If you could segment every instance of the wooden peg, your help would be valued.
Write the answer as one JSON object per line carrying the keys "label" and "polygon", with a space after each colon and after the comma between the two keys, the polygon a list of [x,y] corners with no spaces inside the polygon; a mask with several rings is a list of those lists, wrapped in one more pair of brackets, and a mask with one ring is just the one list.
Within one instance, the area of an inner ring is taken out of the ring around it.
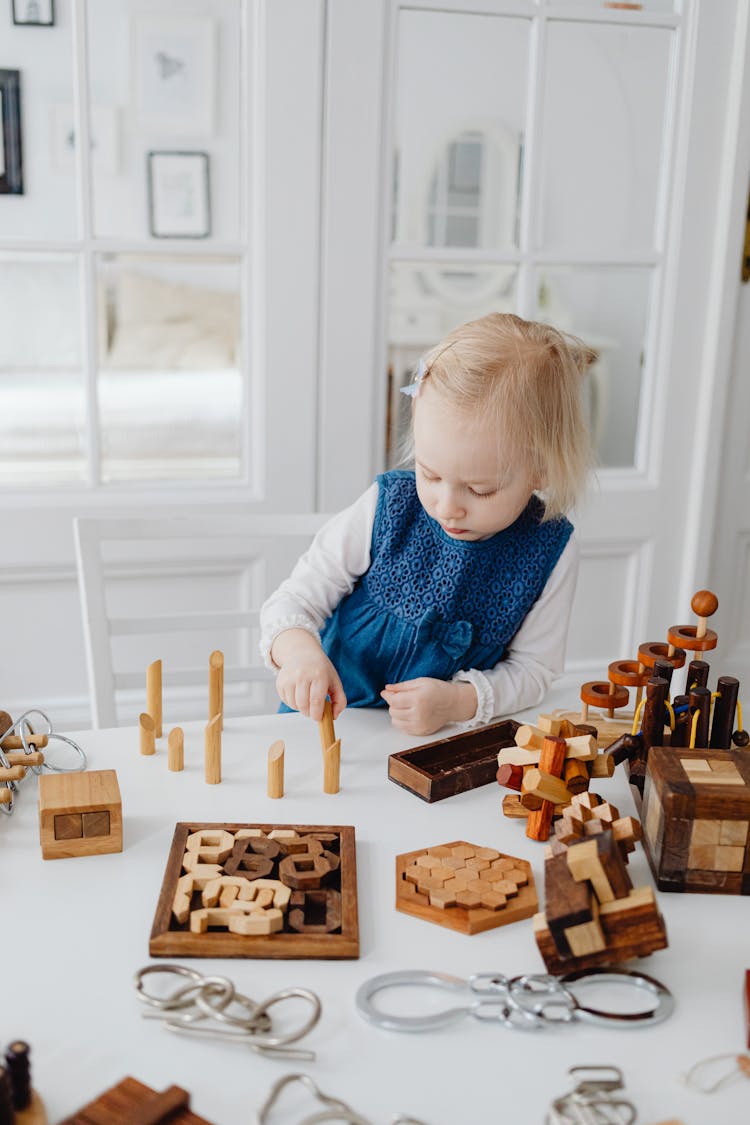
{"label": "wooden peg", "polygon": [[[20,735],[8,735],[2,741],[2,750],[23,750],[23,742]],[[48,735],[30,733],[25,736],[27,745],[33,745],[38,749],[42,749],[48,745]]]}
{"label": "wooden peg", "polygon": [[155,722],[150,713],[141,713],[139,717],[140,745],[140,754],[149,756],[155,754]]}
{"label": "wooden peg", "polygon": [[336,742],[336,738],[333,721],[332,706],[330,699],[326,698],[324,705],[323,716],[319,723],[319,729],[321,748],[324,753]]}
{"label": "wooden peg", "polygon": [[24,767],[20,765],[15,765],[8,768],[4,768],[0,767],[0,782],[18,781],[23,780],[26,774],[26,771]]}
{"label": "wooden peg", "polygon": [[282,740],[276,740],[268,750],[268,766],[267,793],[268,797],[276,799],[284,796],[284,759],[285,745]]}
{"label": "wooden peg", "polygon": [[184,733],[182,728],[178,726],[174,728],[169,732],[168,741],[168,770],[175,772],[183,771],[184,766]]}
{"label": "wooden peg", "polygon": [[33,751],[28,754],[22,752],[15,751],[7,753],[6,757],[10,766],[20,766],[27,767],[33,765],[40,765],[44,763],[44,754],[40,751]]}
{"label": "wooden peg", "polygon": [[6,787],[2,787],[4,788],[0,788],[0,804],[10,804],[12,800],[12,794],[11,790]]}
{"label": "wooden peg", "polygon": [[156,660],[147,667],[146,676],[147,711],[154,723],[154,738],[162,738],[162,660]]}
{"label": "wooden peg", "polygon": [[340,741],[336,740],[323,751],[323,793],[334,794],[339,792],[340,756]]}
{"label": "wooden peg", "polygon": [[219,729],[223,731],[224,687],[224,655],[220,650],[216,650],[211,653],[209,660],[209,721],[218,714],[220,717]]}
{"label": "wooden peg", "polygon": [[705,637],[707,630],[707,619],[717,611],[719,603],[718,598],[711,591],[705,590],[701,590],[696,593],[691,600],[691,608],[697,617],[696,636],[699,639]]}
{"label": "wooden peg", "polygon": [[221,716],[217,713],[205,727],[205,743],[204,760],[205,780],[207,784],[217,784],[221,782],[221,735],[220,722]]}

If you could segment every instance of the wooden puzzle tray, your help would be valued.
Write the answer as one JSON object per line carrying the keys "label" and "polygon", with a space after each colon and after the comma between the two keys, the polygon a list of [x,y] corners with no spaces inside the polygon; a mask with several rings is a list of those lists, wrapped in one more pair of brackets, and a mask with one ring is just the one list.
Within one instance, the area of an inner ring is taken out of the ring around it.
{"label": "wooden puzzle tray", "polygon": [[352,826],[330,826],[181,822],[176,825],[152,928],[148,950],[151,956],[344,959],[359,957],[359,940],[356,877],[355,832]]}
{"label": "wooden puzzle tray", "polygon": [[500,749],[514,745],[515,732],[520,724],[510,719],[389,755],[388,778],[429,803],[435,802],[495,781],[497,769],[497,754]]}

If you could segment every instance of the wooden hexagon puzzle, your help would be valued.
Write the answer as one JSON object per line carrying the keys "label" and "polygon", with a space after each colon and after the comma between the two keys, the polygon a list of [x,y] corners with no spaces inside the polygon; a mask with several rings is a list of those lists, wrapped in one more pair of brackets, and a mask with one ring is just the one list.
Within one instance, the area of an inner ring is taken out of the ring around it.
{"label": "wooden hexagon puzzle", "polygon": [[531,866],[527,861],[504,854],[494,849],[459,841],[455,841],[396,856],[396,906],[398,910],[467,934],[474,934],[530,917],[537,911],[538,903]]}

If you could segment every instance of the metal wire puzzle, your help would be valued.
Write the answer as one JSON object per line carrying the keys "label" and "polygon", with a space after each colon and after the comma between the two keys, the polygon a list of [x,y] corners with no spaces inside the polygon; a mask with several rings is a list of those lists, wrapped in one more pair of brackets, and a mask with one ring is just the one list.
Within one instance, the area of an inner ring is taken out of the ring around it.
{"label": "metal wire puzzle", "polygon": [[[0,810],[7,815],[12,814],[15,803],[15,796],[27,770],[38,775],[45,770],[56,772],[80,772],[86,768],[87,760],[84,750],[72,739],[65,735],[53,731],[51,722],[46,714],[38,709],[30,709],[4,730],[0,737]],[[77,763],[71,766],[57,765],[50,761],[48,755],[41,754],[36,745],[39,741],[45,746],[54,741],[64,743],[73,748],[79,759]],[[11,737],[21,744],[12,750],[2,745]],[[31,717],[37,722],[41,719],[46,729],[36,731],[32,728]],[[26,757],[30,758],[28,765],[22,761]]]}

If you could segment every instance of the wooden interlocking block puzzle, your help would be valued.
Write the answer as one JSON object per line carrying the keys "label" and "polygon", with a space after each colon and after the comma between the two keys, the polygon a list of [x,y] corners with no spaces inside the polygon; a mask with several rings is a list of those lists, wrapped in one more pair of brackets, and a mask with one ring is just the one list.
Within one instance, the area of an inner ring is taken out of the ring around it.
{"label": "wooden interlocking block puzzle", "polygon": [[530,864],[523,860],[503,854],[494,849],[486,848],[459,841],[396,856],[396,909],[470,935],[531,916],[537,908],[537,898]]}
{"label": "wooden interlocking block puzzle", "polygon": [[642,819],[644,844],[659,890],[750,895],[750,755],[745,751],[651,747],[644,793]]}
{"label": "wooden interlocking block puzzle", "polygon": [[354,829],[348,826],[297,826],[183,823],[176,826],[148,949],[153,956],[258,957],[267,958],[350,958],[359,956]]}
{"label": "wooden interlocking block puzzle", "polygon": [[212,1125],[210,1121],[190,1111],[190,1095],[184,1090],[173,1085],[161,1094],[133,1078],[127,1077],[63,1121],[60,1125],[122,1125],[126,1122],[131,1125]]}
{"label": "wooden interlocking block puzzle", "polygon": [[49,859],[122,852],[122,815],[120,794],[116,772],[112,770],[71,773],[46,773],[39,776],[39,810],[40,840],[43,858]]}

